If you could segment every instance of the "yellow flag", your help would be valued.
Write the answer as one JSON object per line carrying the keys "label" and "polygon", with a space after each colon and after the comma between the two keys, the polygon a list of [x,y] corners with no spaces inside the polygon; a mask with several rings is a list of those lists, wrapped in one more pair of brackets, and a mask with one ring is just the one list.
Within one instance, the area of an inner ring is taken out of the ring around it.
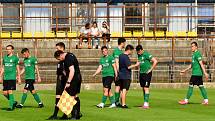
{"label": "yellow flag", "polygon": [[57,105],[61,111],[67,115],[69,115],[71,112],[73,108],[73,106],[78,102],[73,98],[75,97],[72,97],[64,90]]}

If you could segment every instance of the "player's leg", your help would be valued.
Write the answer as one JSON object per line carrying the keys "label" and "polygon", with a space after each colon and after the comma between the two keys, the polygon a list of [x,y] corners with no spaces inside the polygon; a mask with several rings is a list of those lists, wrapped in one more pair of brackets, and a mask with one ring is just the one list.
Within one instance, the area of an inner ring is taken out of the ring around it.
{"label": "player's leg", "polygon": [[179,104],[185,105],[186,103],[187,105],[191,96],[192,96],[193,90],[194,85],[189,85],[188,89],[187,94],[184,100],[179,101]]}
{"label": "player's leg", "polygon": [[149,97],[150,93],[149,95],[149,89],[152,75],[152,72],[151,72],[147,74],[144,74],[143,77],[143,81],[144,85],[143,85],[144,99],[144,103],[143,108],[147,109],[148,107],[149,109]]}
{"label": "player's leg", "polygon": [[7,91],[3,91],[3,94],[6,99],[9,100],[9,95]]}
{"label": "player's leg", "polygon": [[27,94],[28,90],[26,88],[27,84],[26,84],[24,89],[23,90],[23,94],[21,99],[21,103],[15,107],[19,108],[22,108],[27,98]]}
{"label": "player's leg", "polygon": [[120,99],[119,101],[120,97],[120,80],[117,78],[115,81],[115,95],[114,93],[115,97],[115,101],[117,106],[121,105],[120,104]]}
{"label": "player's leg", "polygon": [[12,90],[8,90],[9,98],[9,111],[14,110],[17,104],[17,103],[14,99],[13,91]]}
{"label": "player's leg", "polygon": [[70,87],[66,88],[66,90],[71,97],[75,97],[74,98],[77,102],[74,106],[72,111],[71,112],[72,116],[71,119],[74,120],[80,119],[82,116],[80,112],[80,100],[78,96],[78,95],[80,92],[81,85],[81,81],[78,79],[75,80],[74,79],[70,85]]}
{"label": "player's leg", "polygon": [[40,108],[44,107],[44,106],[40,98],[40,97],[36,91],[34,87],[35,80],[28,80],[29,87],[28,88],[33,96],[35,100],[38,104],[39,109]]}
{"label": "player's leg", "polygon": [[110,104],[109,108],[113,108],[116,107],[115,101],[115,97],[114,97],[112,92],[111,89],[112,82],[114,81],[114,77],[109,76],[108,78],[107,76],[107,86],[106,86],[108,89],[108,96],[111,103],[111,106]]}
{"label": "player's leg", "polygon": [[202,103],[202,104],[207,105],[208,103],[208,99],[207,92],[203,84],[202,76],[198,76],[197,78],[198,78],[197,82],[198,84],[197,85],[199,88],[201,92],[202,96],[204,99]]}
{"label": "player's leg", "polygon": [[8,89],[9,84],[8,81],[4,80],[3,81],[3,95],[7,98],[5,99],[9,100],[9,96],[8,91],[9,87]]}
{"label": "player's leg", "polygon": [[7,80],[8,82],[7,88],[7,92],[9,97],[9,107],[8,111],[10,111],[14,110],[17,104],[17,101],[14,100],[13,90],[16,90],[16,80]]}
{"label": "player's leg", "polygon": [[57,119],[57,116],[59,109],[57,105],[60,99],[60,96],[62,95],[56,95],[55,98],[55,106],[53,115],[48,118],[51,119]]}
{"label": "player's leg", "polygon": [[56,89],[55,103],[55,106],[53,115],[52,115],[47,119],[52,120],[57,119],[57,116],[59,109],[57,105],[59,101],[64,88],[62,85],[61,81],[58,79],[57,78]]}
{"label": "player's leg", "polygon": [[119,105],[120,103],[120,99],[119,101],[120,97],[120,86],[115,86],[115,97],[116,105]]}
{"label": "player's leg", "polygon": [[30,90],[35,100],[38,104],[39,109],[40,108],[44,107],[44,106],[41,100],[39,95],[38,94],[35,89],[31,90]]}
{"label": "player's leg", "polygon": [[188,104],[189,100],[192,95],[193,91],[193,88],[195,84],[195,80],[196,80],[195,76],[191,76],[191,79],[190,80],[188,89],[187,94],[184,100],[179,101],[179,104],[186,105],[184,104]]}
{"label": "player's leg", "polygon": [[82,115],[80,111],[80,99],[77,94],[75,97],[75,99],[77,102],[75,106],[77,105],[77,110],[79,113],[79,117],[82,117]]}
{"label": "player's leg", "polygon": [[126,98],[127,90],[126,89],[122,89],[121,96],[122,105],[121,103],[122,107],[126,107]]}
{"label": "player's leg", "polygon": [[110,103],[111,101],[111,106],[110,104],[109,108],[113,108],[116,107],[115,100],[115,98],[110,88],[108,92]]}
{"label": "player's leg", "polygon": [[144,87],[143,89],[144,91],[144,103],[143,108],[147,108],[145,109],[149,108],[149,88],[148,87]]}
{"label": "player's leg", "polygon": [[103,88],[103,91],[102,102],[97,105],[98,108],[104,108],[104,106],[106,102],[108,95],[108,90],[110,89],[106,88]]}
{"label": "player's leg", "polygon": [[44,106],[40,98],[40,97],[36,91],[34,87],[35,80],[29,79],[25,81],[27,82],[26,83],[28,86],[24,89],[28,89],[30,91],[33,96],[35,100],[38,104],[39,109],[40,108],[44,107]]}
{"label": "player's leg", "polygon": [[208,103],[208,98],[206,90],[203,85],[199,85],[199,88],[201,92],[202,96],[204,99],[205,100],[201,103],[207,105]]}
{"label": "player's leg", "polygon": [[122,86],[121,91],[122,89],[121,93],[122,107],[123,108],[128,108],[126,104],[126,96],[128,92],[130,85],[130,83],[131,81],[127,79],[125,80],[120,81],[122,82]]}
{"label": "player's leg", "polygon": [[103,94],[101,103],[100,103],[96,106],[99,108],[104,108],[104,106],[106,102],[108,95],[108,83],[107,85],[108,82],[107,77],[103,77],[102,79],[103,87]]}
{"label": "player's leg", "polygon": [[[82,116],[80,108],[80,98],[78,96],[79,92],[80,94],[81,85],[81,81],[79,81],[77,84],[77,94],[75,96],[75,100],[78,102],[74,105],[73,109],[74,107],[74,109],[71,114],[72,114],[72,117],[70,118],[75,119],[80,119]],[[81,76],[80,79],[79,80],[81,80]]]}

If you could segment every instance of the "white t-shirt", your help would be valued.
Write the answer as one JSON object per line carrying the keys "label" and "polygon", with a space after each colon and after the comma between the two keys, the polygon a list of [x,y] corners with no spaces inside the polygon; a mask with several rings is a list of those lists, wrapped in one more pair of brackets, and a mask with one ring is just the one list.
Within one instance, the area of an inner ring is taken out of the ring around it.
{"label": "white t-shirt", "polygon": [[91,35],[96,36],[98,36],[99,30],[100,29],[92,27],[91,30]]}
{"label": "white t-shirt", "polygon": [[106,33],[104,34],[109,34],[109,30],[106,28],[102,27],[101,29],[101,33],[103,34]]}
{"label": "white t-shirt", "polygon": [[91,29],[87,29],[84,27],[83,26],[80,30],[80,32],[84,34],[84,35],[88,35],[86,34],[91,33]]}

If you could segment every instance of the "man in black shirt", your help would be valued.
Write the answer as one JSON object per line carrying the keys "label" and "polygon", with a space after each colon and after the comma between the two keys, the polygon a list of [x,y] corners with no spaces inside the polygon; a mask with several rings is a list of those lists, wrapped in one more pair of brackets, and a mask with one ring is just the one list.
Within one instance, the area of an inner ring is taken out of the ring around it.
{"label": "man in black shirt", "polygon": [[[65,71],[64,70],[64,61],[59,61],[57,65],[57,73],[56,71],[57,76],[56,89],[56,94],[55,107],[53,115],[48,118],[50,120],[58,119],[57,118],[57,116],[59,109],[57,106],[58,103],[61,95],[64,90],[65,86],[67,80]],[[62,42],[60,42],[56,44],[56,50],[60,50],[64,52],[65,50],[65,44]],[[67,118],[67,117],[65,114],[60,118],[63,119]]]}
{"label": "man in black shirt", "polygon": [[131,45],[127,45],[125,49],[125,52],[119,56],[119,77],[120,85],[121,95],[121,99],[122,103],[121,101],[122,108],[128,108],[126,104],[126,95],[129,89],[131,81],[131,68],[135,67],[133,66],[132,66],[130,61],[129,56],[130,55],[133,53],[134,47]]}
{"label": "man in black shirt", "polygon": [[75,55],[71,53],[66,53],[60,50],[59,50],[55,52],[54,57],[59,60],[62,61],[64,61],[64,69],[66,74],[67,80],[65,87],[65,89],[70,96],[74,98],[77,102],[75,106],[73,108],[72,115],[72,119],[80,119],[81,116],[80,111],[80,100],[78,96],[79,92],[80,94],[81,82],[82,80],[78,61]]}

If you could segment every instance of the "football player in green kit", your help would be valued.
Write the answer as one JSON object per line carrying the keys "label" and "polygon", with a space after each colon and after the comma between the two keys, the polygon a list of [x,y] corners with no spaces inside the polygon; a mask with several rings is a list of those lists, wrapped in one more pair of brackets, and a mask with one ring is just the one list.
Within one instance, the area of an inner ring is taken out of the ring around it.
{"label": "football player in green kit", "polygon": [[143,47],[141,45],[137,45],[136,47],[136,51],[138,55],[138,60],[136,64],[135,65],[140,67],[139,75],[139,79],[140,85],[143,89],[144,99],[144,103],[142,107],[142,108],[147,109],[149,108],[149,89],[152,76],[152,71],[156,66],[158,62],[156,58],[152,56],[149,52],[143,50]]}
{"label": "football player in green kit", "polygon": [[192,58],[192,64],[190,64],[188,68],[184,70],[183,70],[179,73],[182,75],[187,71],[192,68],[192,75],[189,83],[189,87],[187,93],[187,94],[184,100],[179,101],[179,104],[184,105],[188,104],[189,102],[190,97],[192,96],[193,90],[194,85],[197,85],[199,88],[204,99],[202,103],[203,105],[207,105],[208,103],[208,98],[207,93],[203,85],[203,81],[202,78],[204,73],[206,80],[208,79],[208,75],[205,68],[202,60],[202,56],[200,52],[199,50],[198,52],[198,46],[196,42],[192,42],[191,45],[192,53],[193,51]]}
{"label": "football player in green kit", "polygon": [[39,71],[37,63],[38,63],[37,59],[35,57],[31,56],[28,48],[23,48],[21,52],[24,58],[24,68],[21,70],[20,75],[22,75],[25,71],[25,86],[23,92],[22,98],[21,99],[21,103],[15,107],[20,108],[22,108],[26,100],[27,96],[27,92],[30,91],[32,94],[34,98],[38,104],[39,109],[40,108],[44,107],[44,106],[41,100],[34,87],[35,79],[35,71],[36,69],[37,77],[37,82],[41,82],[40,74]]}
{"label": "football player in green kit", "polygon": [[[123,50],[121,50],[125,47],[126,39],[124,38],[119,38],[118,41],[118,47],[115,48],[112,55],[114,57],[117,70],[118,73],[119,71],[119,54],[120,56],[123,52]],[[119,101],[120,95],[120,82],[118,78],[116,78],[115,81],[115,97],[116,105],[119,106],[120,106],[120,99]]]}
{"label": "football player in green kit", "polygon": [[101,49],[103,55],[100,59],[100,63],[98,68],[94,74],[93,75],[94,77],[102,71],[102,75],[103,89],[103,93],[102,102],[96,106],[99,108],[104,108],[105,103],[107,99],[107,97],[109,97],[111,104],[109,107],[109,108],[113,108],[116,107],[115,103],[115,99],[111,91],[111,85],[114,80],[114,77],[117,77],[118,72],[117,71],[114,58],[112,57],[114,56],[108,55],[108,50],[106,46],[103,46]]}
{"label": "football player in green kit", "polygon": [[[9,100],[9,106],[8,111],[12,111],[14,110],[16,105],[17,105],[17,102],[15,101],[14,100],[13,90],[16,90],[16,80],[18,80],[18,83],[21,84],[20,74],[19,65],[19,58],[15,55],[13,54],[14,48],[15,47],[11,45],[7,45],[6,47],[7,55],[3,57],[3,67],[1,68],[0,77],[0,81],[1,83],[3,79],[3,95]],[[3,78],[2,77],[3,74]]]}

